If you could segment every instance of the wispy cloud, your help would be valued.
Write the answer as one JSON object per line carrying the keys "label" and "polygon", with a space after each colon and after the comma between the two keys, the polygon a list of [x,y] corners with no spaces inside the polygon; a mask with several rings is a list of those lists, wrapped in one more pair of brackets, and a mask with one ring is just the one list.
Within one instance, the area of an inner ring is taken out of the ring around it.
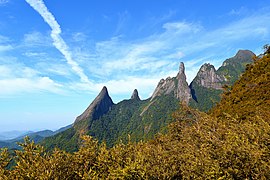
{"label": "wispy cloud", "polygon": [[31,58],[34,57],[42,57],[46,56],[46,53],[44,52],[39,52],[41,53],[37,52],[27,52],[23,53],[23,55]]}
{"label": "wispy cloud", "polygon": [[88,78],[83,71],[83,69],[79,66],[77,62],[73,60],[72,55],[72,53],[70,51],[68,46],[63,39],[60,34],[61,34],[61,30],[60,26],[53,15],[47,8],[43,1],[41,0],[26,0],[27,3],[41,15],[46,23],[50,26],[52,30],[51,33],[51,38],[52,36],[54,46],[63,54],[68,63],[76,74],[80,77],[81,81],[88,83],[90,83],[89,79]]}
{"label": "wispy cloud", "polygon": [[118,14],[118,22],[116,26],[116,29],[114,34],[118,35],[120,32],[120,35],[122,30],[124,30],[122,29],[126,27],[126,23],[127,23],[130,16],[128,12],[129,11],[125,11],[123,12]]}
{"label": "wispy cloud", "polygon": [[7,4],[8,2],[9,4],[9,0],[0,0],[0,6],[3,5]]}
{"label": "wispy cloud", "polygon": [[53,81],[52,79],[46,76],[41,76],[40,72],[37,71],[31,68],[27,67],[22,64],[19,64],[15,62],[11,62],[13,63],[2,65],[0,65],[0,87],[2,87],[0,90],[0,98],[4,97],[8,97],[10,95],[26,93],[33,93],[48,92],[61,94],[65,91],[62,90],[62,85]]}
{"label": "wispy cloud", "polygon": [[31,33],[24,34],[23,41],[23,46],[29,47],[30,46],[35,47],[39,47],[40,49],[40,46],[52,46],[52,42],[49,35],[45,35],[39,32],[35,31],[33,32],[29,32]]}
{"label": "wispy cloud", "polygon": [[10,39],[8,37],[0,35],[0,43],[5,43],[10,41]]}
{"label": "wispy cloud", "polygon": [[[195,76],[201,65],[206,62],[212,63],[218,67],[225,59],[233,56],[239,48],[254,50],[251,41],[255,39],[262,41],[270,37],[270,23],[270,14],[267,10],[259,13],[258,12],[245,15],[220,27],[213,29],[209,29],[200,23],[183,21],[171,21],[166,22],[161,25],[162,31],[140,39],[128,41],[121,37],[114,37],[106,41],[97,42],[95,48],[92,52],[95,56],[88,56],[86,61],[80,62],[93,74],[102,76],[102,80],[105,84],[107,77],[118,81],[128,75],[138,78],[146,74],[156,77],[160,77],[160,71],[178,70],[179,61],[183,61],[186,65],[187,77],[190,83]],[[246,42],[246,46],[240,47],[236,44]],[[87,63],[95,60],[95,66],[89,65]]]}
{"label": "wispy cloud", "polygon": [[39,78],[34,79],[24,78],[2,79],[0,79],[0,86],[2,87],[0,91],[0,97],[8,97],[8,95],[20,94],[24,93],[43,92],[49,92],[61,94],[64,92],[61,89],[61,85],[56,83],[51,79],[48,77],[41,77]]}
{"label": "wispy cloud", "polygon": [[10,45],[0,45],[0,52],[8,51],[13,49],[14,48]]}

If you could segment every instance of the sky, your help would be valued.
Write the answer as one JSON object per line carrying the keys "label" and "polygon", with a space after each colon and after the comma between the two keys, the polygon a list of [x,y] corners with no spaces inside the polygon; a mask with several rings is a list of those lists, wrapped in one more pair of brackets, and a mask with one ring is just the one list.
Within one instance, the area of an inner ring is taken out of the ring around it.
{"label": "sky", "polygon": [[270,42],[270,0],[228,0],[224,1],[208,0],[200,1],[194,0],[64,0],[0,0],[0,132],[16,130],[36,130],[50,129],[54,130],[73,123],[76,117],[82,113],[97,95],[103,86],[107,86],[110,95],[115,103],[129,98],[136,87],[142,100],[149,98],[161,78],[176,76],[180,62],[184,62],[188,82],[191,82],[202,64],[211,62],[217,69],[228,58],[232,57],[241,49],[247,49],[259,54],[263,52],[262,46]]}

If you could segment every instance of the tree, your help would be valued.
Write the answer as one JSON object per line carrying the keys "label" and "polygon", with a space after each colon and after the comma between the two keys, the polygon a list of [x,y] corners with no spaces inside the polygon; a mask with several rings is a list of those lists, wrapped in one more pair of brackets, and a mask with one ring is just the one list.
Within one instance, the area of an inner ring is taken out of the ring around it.
{"label": "tree", "polygon": [[270,45],[268,44],[267,44],[263,46],[265,56],[267,54],[270,54]]}

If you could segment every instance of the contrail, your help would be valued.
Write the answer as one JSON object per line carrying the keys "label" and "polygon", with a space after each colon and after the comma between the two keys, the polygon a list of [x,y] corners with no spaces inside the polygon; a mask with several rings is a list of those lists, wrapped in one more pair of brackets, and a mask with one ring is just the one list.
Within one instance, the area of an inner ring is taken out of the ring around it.
{"label": "contrail", "polygon": [[67,63],[71,66],[73,71],[79,76],[82,82],[90,82],[88,78],[84,73],[82,68],[79,66],[77,62],[72,59],[72,55],[70,51],[69,52],[69,48],[65,42],[60,35],[61,33],[61,28],[60,26],[53,15],[52,14],[48,9],[44,3],[43,0],[26,0],[27,3],[42,16],[45,22],[50,26],[52,30],[50,35],[52,36],[54,46],[62,53],[67,61]]}

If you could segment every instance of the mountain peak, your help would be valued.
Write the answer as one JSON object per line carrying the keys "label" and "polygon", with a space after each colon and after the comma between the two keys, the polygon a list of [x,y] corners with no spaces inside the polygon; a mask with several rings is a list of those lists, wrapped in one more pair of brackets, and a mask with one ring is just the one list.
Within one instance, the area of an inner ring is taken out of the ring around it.
{"label": "mountain peak", "polygon": [[109,111],[113,104],[114,104],[111,98],[108,93],[106,86],[104,86],[98,95],[94,100],[82,114],[76,118],[75,123],[88,119],[95,120],[97,119]]}
{"label": "mountain peak", "polygon": [[109,96],[108,91],[106,86],[103,86],[103,87],[98,96],[102,97],[107,96]]}
{"label": "mountain peak", "polygon": [[249,50],[239,50],[235,56],[235,57],[239,58],[243,58],[252,57],[256,55],[251,51]]}
{"label": "mountain peak", "polygon": [[185,72],[185,67],[183,62],[180,62],[179,69],[179,73],[184,74]]}
{"label": "mountain peak", "polygon": [[136,88],[133,92],[132,97],[131,95],[131,99],[140,100],[140,98],[138,94],[138,90]]}
{"label": "mountain peak", "polygon": [[162,79],[159,83],[154,92],[151,98],[152,101],[155,97],[163,95],[167,95],[173,93],[174,96],[178,99],[183,102],[188,103],[191,96],[190,90],[188,86],[188,84],[186,80],[185,69],[184,63],[182,62],[180,62],[179,69],[179,71],[176,77],[171,78],[169,77],[165,79],[167,80]]}
{"label": "mountain peak", "polygon": [[[249,64],[253,62],[253,58],[255,55],[252,51],[248,50],[239,50],[234,57],[227,59],[223,62],[222,66],[226,66],[230,65],[235,66],[237,64]],[[245,68],[245,65],[244,66]]]}

